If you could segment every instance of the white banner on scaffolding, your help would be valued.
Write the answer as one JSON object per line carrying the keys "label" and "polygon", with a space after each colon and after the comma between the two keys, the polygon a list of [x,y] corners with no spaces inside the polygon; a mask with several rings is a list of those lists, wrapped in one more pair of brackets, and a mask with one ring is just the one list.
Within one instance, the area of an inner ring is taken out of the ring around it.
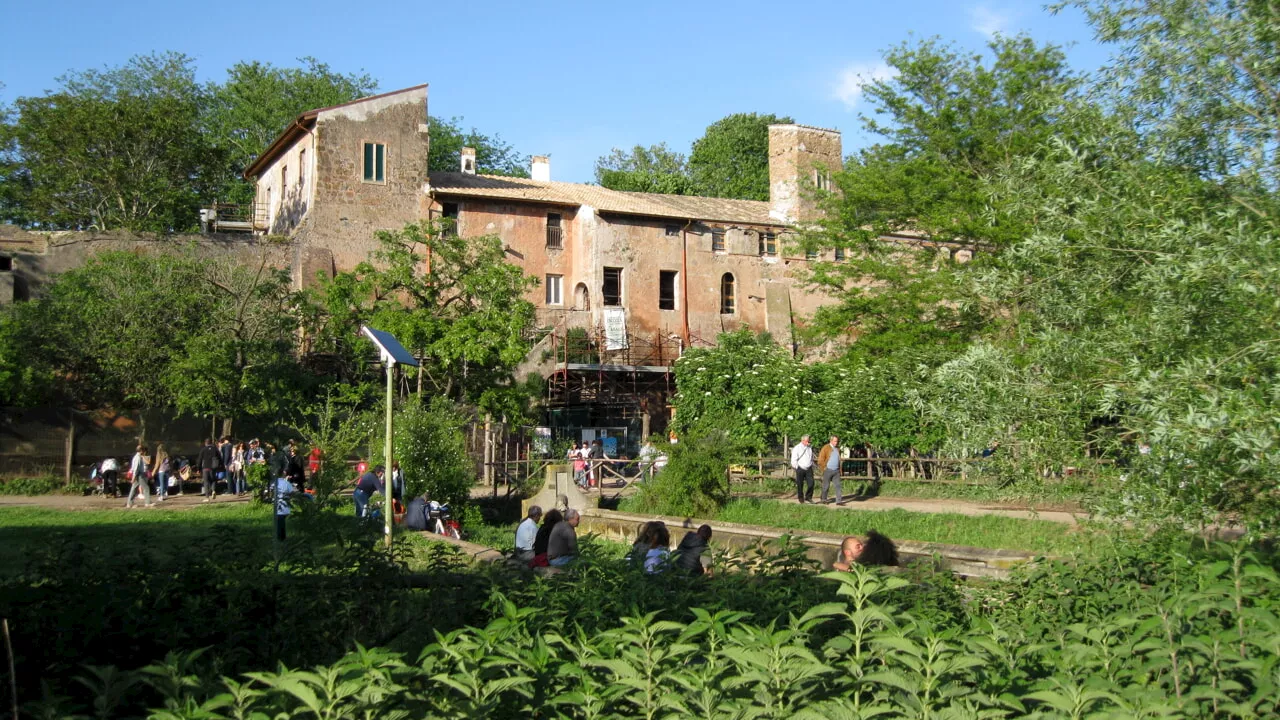
{"label": "white banner on scaffolding", "polygon": [[626,316],[624,308],[604,308],[605,349],[610,351],[628,348],[628,342],[626,328]]}

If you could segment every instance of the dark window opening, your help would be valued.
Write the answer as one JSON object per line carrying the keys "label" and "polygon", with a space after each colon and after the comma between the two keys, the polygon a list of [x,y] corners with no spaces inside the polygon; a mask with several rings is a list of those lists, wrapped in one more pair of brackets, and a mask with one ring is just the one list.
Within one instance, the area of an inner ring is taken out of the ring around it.
{"label": "dark window opening", "polygon": [[622,268],[616,268],[607,267],[603,268],[604,276],[602,291],[603,304],[606,306],[618,306],[622,305]]}
{"label": "dark window opening", "polygon": [[807,260],[816,260],[819,254],[816,250],[812,249],[806,249],[805,255]]}
{"label": "dark window opening", "polygon": [[722,276],[721,287],[721,291],[720,314],[734,314],[735,310],[735,279],[731,273],[726,273]]}
{"label": "dark window opening", "polygon": [[12,263],[12,258],[5,256],[0,256],[0,272],[11,272],[13,268]]}
{"label": "dark window opening", "polygon": [[838,247],[834,251],[834,260],[837,262],[843,262],[845,259],[845,252],[844,248]]}
{"label": "dark window opening", "polygon": [[457,226],[459,214],[459,204],[447,202],[442,204],[442,220],[441,227],[442,233],[446,236],[456,236],[458,231]]}
{"label": "dark window opening", "polygon": [[775,233],[771,232],[762,232],[759,236],[759,251],[761,256],[773,257],[777,255],[777,246]]}
{"label": "dark window opening", "polygon": [[725,252],[725,231],[722,229],[712,229],[712,248],[713,252]]}
{"label": "dark window opening", "polygon": [[546,246],[549,248],[563,248],[563,237],[561,223],[561,214],[557,213],[547,213],[547,233]]}
{"label": "dark window opening", "polygon": [[676,281],[679,274],[675,271],[670,271],[664,270],[660,272],[659,305],[659,310],[672,310],[676,309]]}
{"label": "dark window opening", "polygon": [[678,236],[680,233],[680,225],[665,225],[665,236]]}

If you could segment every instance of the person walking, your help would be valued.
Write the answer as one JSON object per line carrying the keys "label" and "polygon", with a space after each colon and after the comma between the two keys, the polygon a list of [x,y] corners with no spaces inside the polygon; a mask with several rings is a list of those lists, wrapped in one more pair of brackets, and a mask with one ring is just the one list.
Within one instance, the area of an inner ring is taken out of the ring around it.
{"label": "person walking", "polygon": [[127,497],[126,508],[134,508],[134,498],[141,492],[143,496],[146,507],[152,507],[150,488],[150,482],[148,474],[147,449],[144,445],[138,445],[130,465],[131,481],[131,486]]}
{"label": "person walking", "polygon": [[222,477],[225,481],[228,494],[232,494],[231,464],[234,447],[229,436],[223,436],[218,446],[219,451],[222,463],[221,471]]}
{"label": "person walking", "polygon": [[797,490],[797,503],[811,503],[814,490],[814,482],[813,469],[814,459],[810,436],[804,434],[800,441],[791,451],[790,464],[794,471]]}
{"label": "person walking", "polygon": [[172,464],[171,459],[163,444],[158,443],[155,454],[153,466],[155,469],[155,475],[157,482],[157,490],[156,495],[157,501],[163,501],[167,499],[168,495],[168,480],[172,472]]}
{"label": "person walking", "polygon": [[831,436],[828,444],[824,445],[818,456],[817,466],[822,468],[822,482],[821,503],[827,503],[829,486],[834,482],[835,494],[835,501],[837,505],[843,505],[841,470],[840,466],[841,456],[838,447],[839,440],[837,436]]}
{"label": "person walking", "polygon": [[222,466],[221,453],[215,445],[213,438],[208,438],[201,449],[197,462],[201,472],[203,502],[209,502],[216,499],[216,489],[217,473]]}

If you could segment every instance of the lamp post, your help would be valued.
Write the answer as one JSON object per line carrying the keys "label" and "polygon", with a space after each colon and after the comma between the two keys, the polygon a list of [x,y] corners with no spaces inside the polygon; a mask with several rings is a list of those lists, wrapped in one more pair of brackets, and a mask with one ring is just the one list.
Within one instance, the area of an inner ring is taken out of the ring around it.
{"label": "lamp post", "polygon": [[419,365],[417,360],[389,333],[362,326],[360,331],[378,347],[381,361],[385,365],[387,379],[386,392],[384,474],[384,537],[386,548],[390,550],[392,543],[393,511],[391,485],[393,458],[393,414],[394,368],[398,364],[414,367]]}

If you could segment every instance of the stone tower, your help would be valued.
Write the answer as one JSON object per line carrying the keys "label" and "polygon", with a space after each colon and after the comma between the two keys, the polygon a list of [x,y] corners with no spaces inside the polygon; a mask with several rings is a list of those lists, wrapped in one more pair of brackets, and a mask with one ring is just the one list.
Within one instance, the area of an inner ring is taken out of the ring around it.
{"label": "stone tower", "polygon": [[815,189],[829,190],[831,174],[842,169],[842,145],[839,131],[794,124],[777,124],[768,127],[769,151],[770,217],[783,222],[795,223],[813,219],[819,214],[813,195]]}

